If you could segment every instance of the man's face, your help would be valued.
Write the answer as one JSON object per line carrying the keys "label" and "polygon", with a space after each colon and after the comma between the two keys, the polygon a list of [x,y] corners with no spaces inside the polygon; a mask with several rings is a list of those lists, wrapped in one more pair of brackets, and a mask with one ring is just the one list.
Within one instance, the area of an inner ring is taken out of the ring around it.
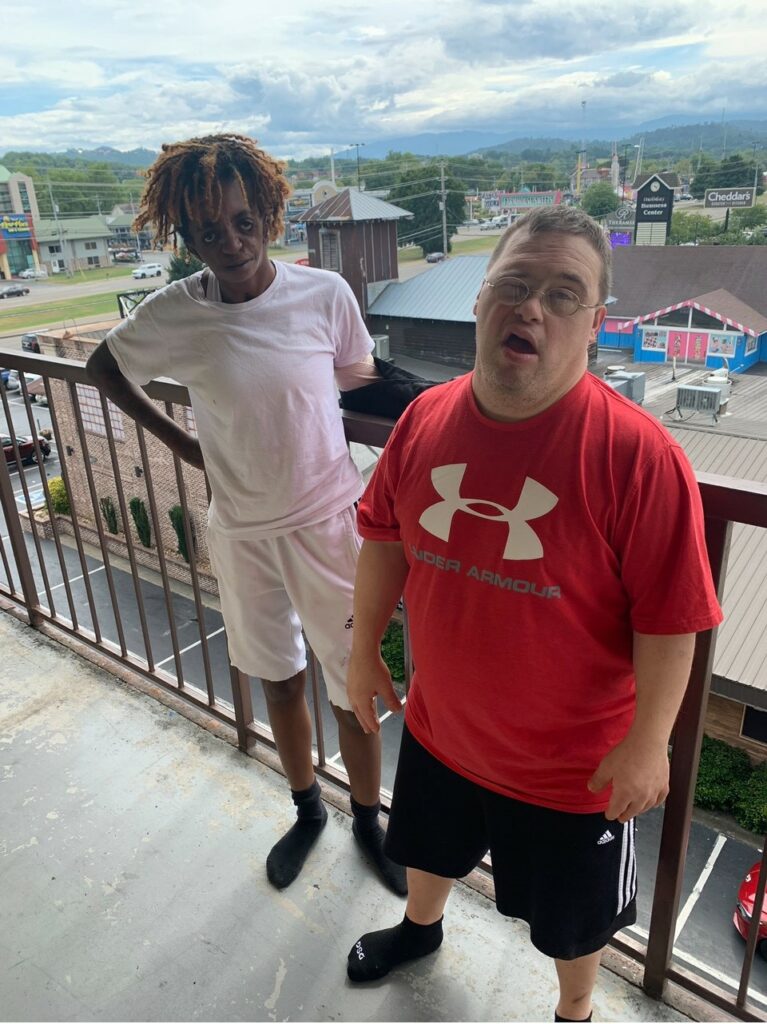
{"label": "man's face", "polygon": [[252,298],[263,292],[272,280],[272,269],[267,254],[267,241],[263,224],[257,212],[251,208],[237,181],[232,180],[222,184],[222,202],[218,217],[214,220],[211,215],[201,223],[190,224],[190,242],[197,255],[207,264],[218,281],[225,301],[237,302]]}
{"label": "man's face", "polygon": [[487,274],[492,283],[511,277],[525,282],[531,294],[517,305],[505,304],[498,299],[498,290],[484,283],[474,309],[477,317],[474,392],[481,409],[494,418],[527,419],[553,404],[576,384],[586,370],[588,344],[594,339],[605,315],[604,305],[594,309],[579,308],[572,316],[558,316],[544,309],[540,292],[563,289],[571,290],[585,306],[599,303],[600,257],[583,236],[551,232],[534,235],[521,231],[509,239],[502,253]]}

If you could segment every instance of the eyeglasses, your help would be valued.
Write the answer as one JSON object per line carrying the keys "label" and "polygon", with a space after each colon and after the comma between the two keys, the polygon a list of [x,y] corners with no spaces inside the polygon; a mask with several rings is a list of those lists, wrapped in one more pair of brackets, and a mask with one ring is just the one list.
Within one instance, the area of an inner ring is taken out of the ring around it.
{"label": "eyeglasses", "polygon": [[598,308],[604,304],[600,303],[591,305],[582,303],[577,294],[566,288],[556,288],[545,290],[531,290],[525,282],[519,279],[511,277],[502,277],[493,281],[486,279],[482,282],[492,289],[498,301],[504,305],[517,306],[532,296],[540,296],[542,306],[545,311],[555,316],[564,317],[572,316],[580,309],[593,309]]}

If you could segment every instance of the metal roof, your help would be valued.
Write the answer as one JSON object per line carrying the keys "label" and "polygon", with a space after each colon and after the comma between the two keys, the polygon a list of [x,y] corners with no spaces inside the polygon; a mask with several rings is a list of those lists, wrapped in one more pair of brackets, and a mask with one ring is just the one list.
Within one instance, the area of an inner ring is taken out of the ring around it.
{"label": "metal roof", "polygon": [[755,336],[767,331],[767,316],[761,314],[726,290],[721,288],[653,311],[619,324],[619,328],[640,324],[683,308],[691,307],[705,313],[742,332]]}
{"label": "metal roof", "polygon": [[35,235],[39,241],[58,241],[60,236],[66,241],[71,241],[107,237],[112,233],[103,217],[94,215],[89,217],[69,218],[59,218],[58,227],[54,219],[42,219],[35,222]]}
{"label": "metal roof", "polygon": [[335,195],[329,197],[296,218],[299,221],[308,223],[331,222],[389,221],[413,217],[412,213],[380,199],[375,196],[355,189],[347,188]]}
{"label": "metal roof", "polygon": [[419,319],[475,323],[473,308],[483,280],[489,258],[489,254],[449,258],[407,281],[390,284],[370,306],[369,315]]}
{"label": "metal roof", "polygon": [[[767,576],[767,530],[734,523],[722,603],[726,618],[719,629],[713,669],[715,675],[730,683],[767,692],[767,609],[765,605],[765,580]],[[767,484],[767,445],[766,441],[677,428],[666,421],[667,427],[683,446],[695,470]],[[729,694],[749,703],[764,704],[763,699],[748,699],[748,695],[733,689]],[[767,380],[762,381],[767,389]]]}

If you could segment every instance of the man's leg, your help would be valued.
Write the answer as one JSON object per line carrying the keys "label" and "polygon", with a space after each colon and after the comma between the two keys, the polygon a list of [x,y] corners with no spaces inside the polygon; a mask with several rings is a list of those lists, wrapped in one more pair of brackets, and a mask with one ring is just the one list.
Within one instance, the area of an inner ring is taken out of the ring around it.
{"label": "man's leg", "polygon": [[408,900],[405,916],[400,924],[391,928],[365,934],[357,942],[348,955],[347,975],[353,982],[365,982],[380,979],[396,966],[436,951],[443,939],[442,917],[454,880],[412,868],[407,868]]}
{"label": "man's leg", "polygon": [[262,681],[267,704],[267,712],[280,759],[289,781],[293,800],[297,808],[297,820],[288,832],[271,850],[267,859],[267,875],[272,884],[281,889],[295,880],[327,820],[327,811],[320,797],[320,787],[316,780],[312,759],[312,723],[305,695],[305,669],[284,681]]}
{"label": "man's leg", "polygon": [[590,1019],[592,1008],[592,995],[603,950],[572,960],[554,960],[559,982],[560,996],[556,1011],[557,1018],[564,1021],[585,1021]]}
{"label": "man's leg", "polygon": [[334,715],[338,724],[340,752],[350,780],[352,810],[354,815],[352,828],[355,838],[378,870],[388,887],[399,895],[404,895],[408,892],[405,869],[388,858],[383,849],[385,833],[379,823],[381,767],[381,734],[365,734],[354,713],[331,704]]}

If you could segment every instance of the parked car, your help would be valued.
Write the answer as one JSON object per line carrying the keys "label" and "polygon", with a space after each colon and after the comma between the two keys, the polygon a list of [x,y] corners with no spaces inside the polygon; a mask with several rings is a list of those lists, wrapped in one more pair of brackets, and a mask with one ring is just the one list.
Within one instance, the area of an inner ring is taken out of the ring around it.
{"label": "parked car", "polygon": [[40,375],[27,374],[27,391],[31,402],[47,407],[48,400],[43,377]]}
{"label": "parked car", "polygon": [[[9,379],[7,387],[7,390],[12,391],[19,391],[21,386],[19,379],[20,374],[16,368],[9,371]],[[26,373],[24,375],[27,386],[41,379],[39,374]]]}
{"label": "parked car", "polygon": [[29,287],[14,283],[15,284],[6,285],[0,288],[0,298],[4,298],[27,295],[30,291]]}
{"label": "parked car", "polygon": [[[742,938],[747,939],[749,926],[753,915],[755,896],[759,880],[761,862],[756,862],[749,870],[739,888],[736,905],[732,921]],[[757,942],[757,951],[763,958],[767,960],[767,905],[766,898],[761,911]]]}
{"label": "parked car", "polygon": [[693,195],[692,195],[688,193],[682,193],[680,196],[680,200],[683,201],[691,201],[694,199]]}
{"label": "parked car", "polygon": [[430,252],[426,257],[426,263],[437,263],[443,261],[445,258],[445,254],[441,252]]}
{"label": "parked car", "polygon": [[19,279],[25,280],[32,279],[44,279],[48,276],[47,271],[43,268],[36,269],[32,268],[27,268],[18,274]]}
{"label": "parked car", "polygon": [[21,342],[22,350],[27,352],[40,353],[40,348],[38,335],[34,333],[26,333],[22,335]]}
{"label": "parked car", "polygon": [[[37,460],[37,455],[33,438],[29,435],[17,435],[17,443],[22,464],[34,464]],[[11,437],[6,434],[0,434],[0,438],[7,463],[16,464],[16,458]],[[51,451],[50,444],[45,438],[38,436],[38,442],[43,461],[47,459]]]}
{"label": "parked car", "polygon": [[148,263],[136,268],[132,272],[132,278],[139,279],[155,276],[161,276],[164,268],[160,263]]}

